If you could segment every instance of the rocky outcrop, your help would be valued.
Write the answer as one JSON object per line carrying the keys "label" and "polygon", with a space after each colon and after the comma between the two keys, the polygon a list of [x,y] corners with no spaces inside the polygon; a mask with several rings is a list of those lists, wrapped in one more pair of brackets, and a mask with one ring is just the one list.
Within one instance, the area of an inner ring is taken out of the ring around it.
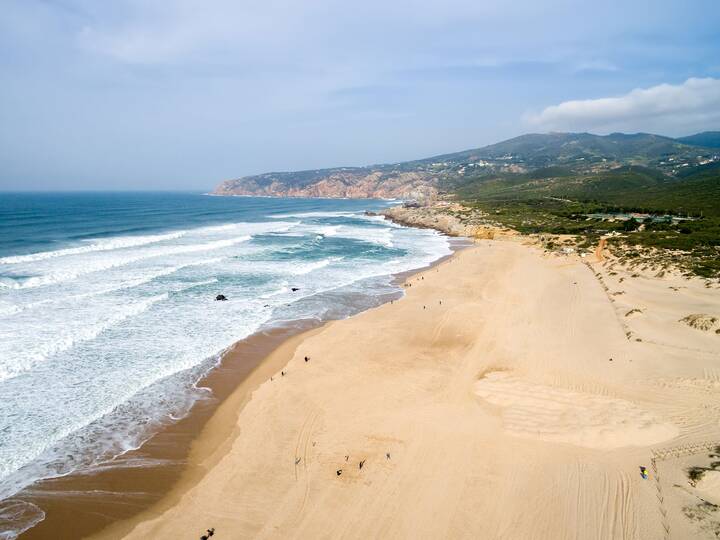
{"label": "rocky outcrop", "polygon": [[418,207],[406,206],[397,206],[384,210],[381,214],[391,221],[404,225],[419,228],[429,228],[437,230],[450,236],[460,236],[478,239],[491,239],[503,236],[516,236],[515,232],[509,229],[498,226],[484,219],[484,215],[466,208],[459,204],[451,204],[442,203],[431,206],[422,206]]}
{"label": "rocky outcrop", "polygon": [[305,171],[297,173],[271,173],[225,181],[214,190],[213,194],[220,195],[269,196],[282,197],[368,198],[392,198],[422,200],[433,200],[437,193],[437,177],[425,172],[383,171],[364,168],[356,169],[331,169],[316,171]]}

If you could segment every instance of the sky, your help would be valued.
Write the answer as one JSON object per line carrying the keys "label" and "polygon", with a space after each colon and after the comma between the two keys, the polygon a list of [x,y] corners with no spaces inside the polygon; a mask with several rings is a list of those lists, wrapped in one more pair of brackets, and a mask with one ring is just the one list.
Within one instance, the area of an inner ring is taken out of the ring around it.
{"label": "sky", "polygon": [[0,0],[0,190],[161,189],[209,189],[224,179],[265,172],[396,162],[483,146],[529,132],[567,131],[614,132],[651,132],[675,137],[720,127],[720,4],[717,0],[593,0],[445,0],[433,2],[410,0],[314,0]]}

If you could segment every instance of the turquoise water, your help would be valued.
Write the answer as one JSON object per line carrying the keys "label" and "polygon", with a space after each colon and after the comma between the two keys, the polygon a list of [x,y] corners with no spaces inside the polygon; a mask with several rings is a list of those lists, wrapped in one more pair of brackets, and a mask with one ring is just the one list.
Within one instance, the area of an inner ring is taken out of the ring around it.
{"label": "turquoise water", "polygon": [[[390,275],[424,266],[450,252],[447,239],[433,231],[401,227],[363,213],[388,206],[389,201],[215,197],[186,193],[83,193],[75,194],[0,194],[0,485],[0,500],[38,480],[92,467],[141,444],[160,425],[184,415],[204,391],[193,385],[213,365],[225,347],[261,328],[292,320],[341,318],[378,302],[380,296],[396,290]],[[229,297],[227,302],[213,301],[218,293]]]}

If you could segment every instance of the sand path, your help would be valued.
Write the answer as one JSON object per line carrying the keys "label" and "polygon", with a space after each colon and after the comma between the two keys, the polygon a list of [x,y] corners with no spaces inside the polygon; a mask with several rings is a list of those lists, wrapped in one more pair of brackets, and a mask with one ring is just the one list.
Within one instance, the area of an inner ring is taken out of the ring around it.
{"label": "sand path", "polygon": [[602,263],[605,259],[603,252],[606,246],[607,240],[607,239],[603,237],[599,239],[598,244],[595,250],[595,256],[597,261]]}

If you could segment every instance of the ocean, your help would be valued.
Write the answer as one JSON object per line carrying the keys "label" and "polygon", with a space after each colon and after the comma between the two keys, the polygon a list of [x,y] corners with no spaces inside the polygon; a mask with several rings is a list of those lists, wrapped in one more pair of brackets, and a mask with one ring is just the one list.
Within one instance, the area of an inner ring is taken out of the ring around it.
{"label": "ocean", "polygon": [[[387,207],[392,201],[216,197],[195,193],[0,193],[0,501],[38,481],[113,462],[112,458],[137,447],[163,425],[184,416],[207,391],[194,384],[216,364],[224,348],[260,329],[296,320],[341,318],[379,303],[387,294],[399,292],[391,275],[423,267],[450,253],[449,240],[434,231],[402,227],[364,213]],[[40,508],[0,507],[0,538],[10,538],[44,516]],[[217,294],[225,295],[228,301],[215,301]],[[15,515],[22,516],[23,524],[14,522]]]}

